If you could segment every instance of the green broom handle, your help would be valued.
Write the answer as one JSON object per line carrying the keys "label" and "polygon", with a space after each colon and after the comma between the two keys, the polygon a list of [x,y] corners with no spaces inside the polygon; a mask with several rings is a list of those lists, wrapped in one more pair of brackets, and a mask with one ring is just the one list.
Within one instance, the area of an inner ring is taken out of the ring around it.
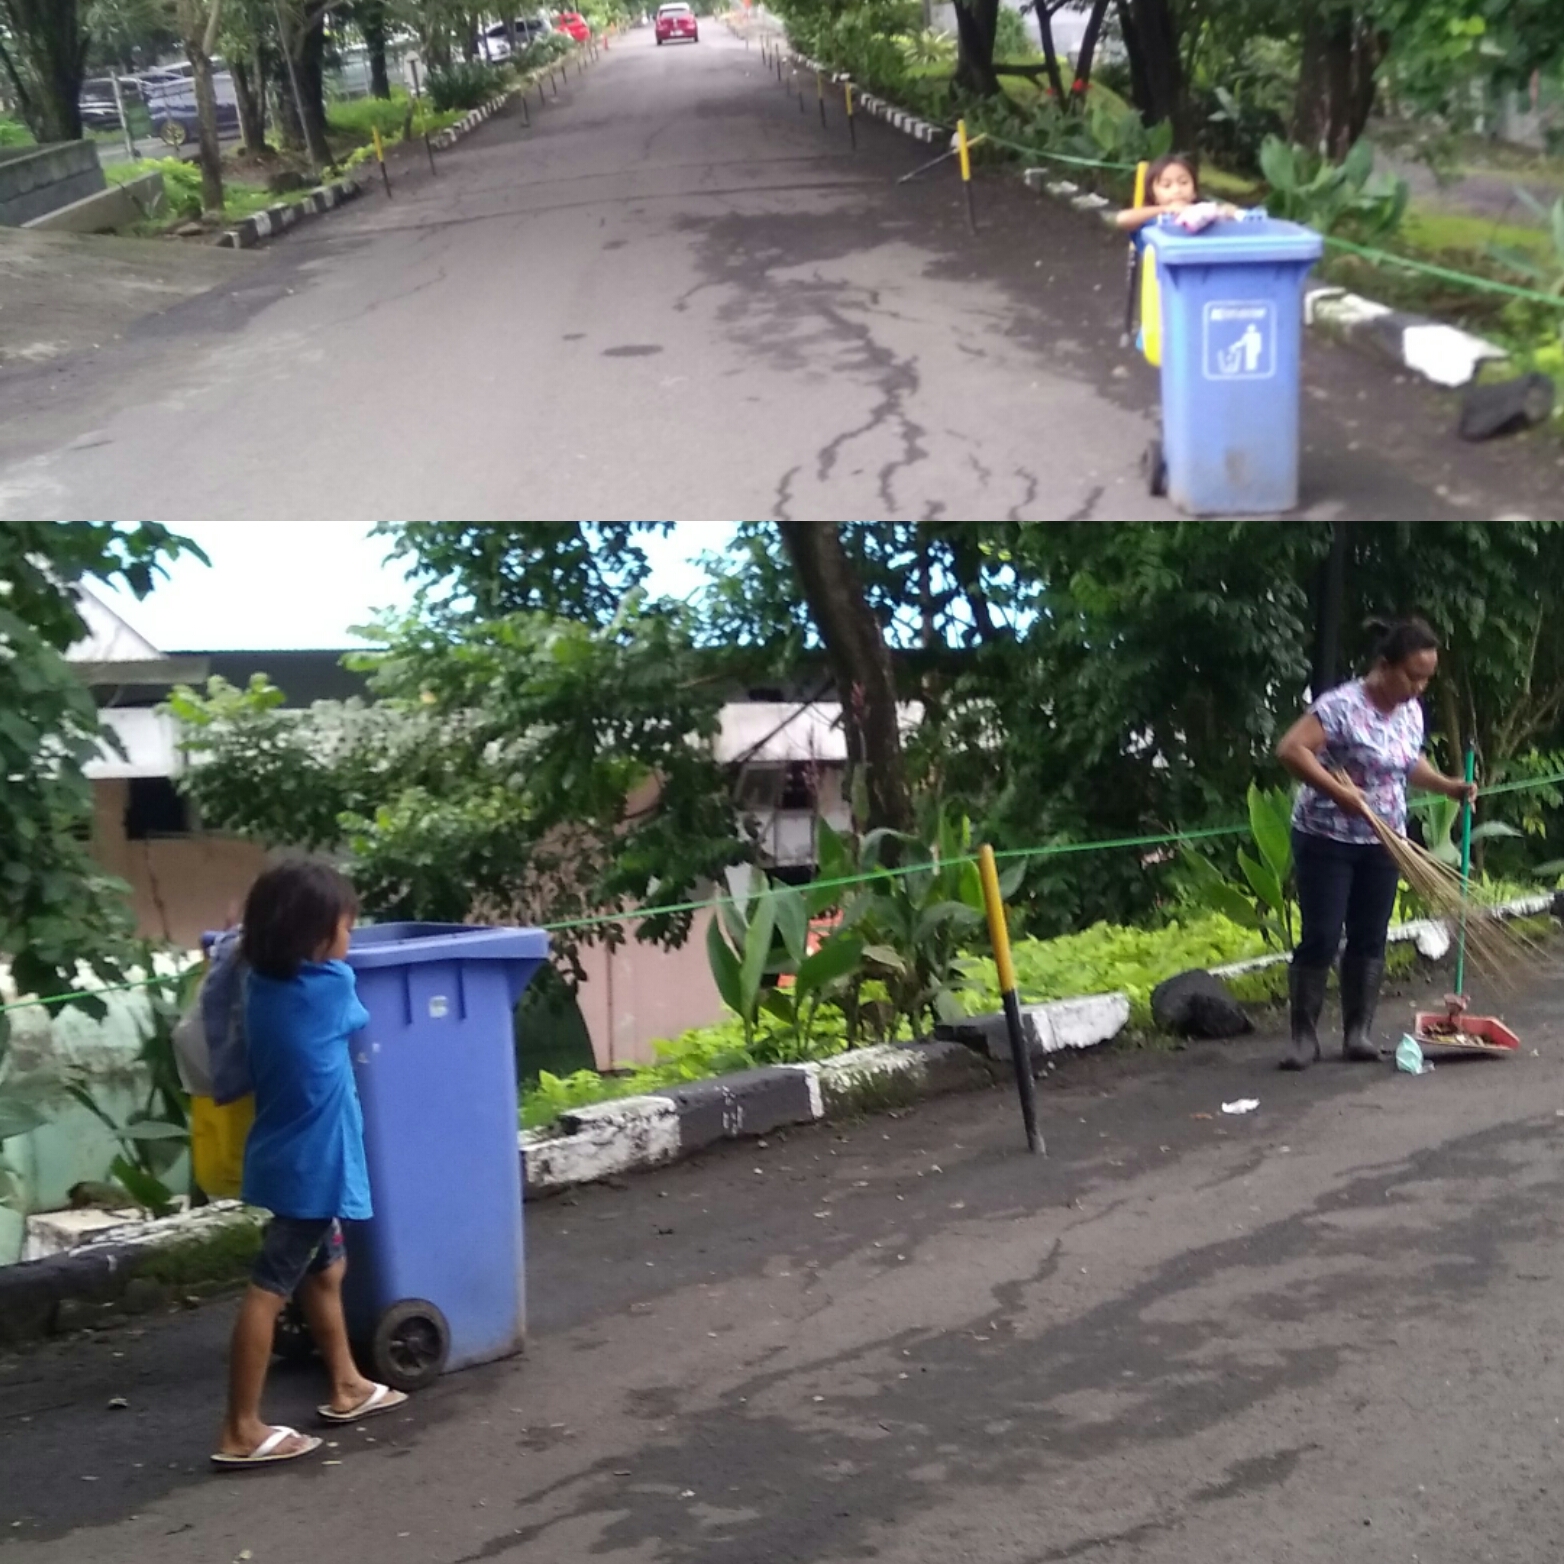
{"label": "green broom handle", "polygon": [[[1466,946],[1466,901],[1470,875],[1473,811],[1471,802],[1468,798],[1463,805],[1462,857],[1462,879],[1463,895],[1456,972],[1456,993],[1464,997],[1464,985]],[[1476,761],[1475,746],[1469,746],[1466,754],[1465,779],[1468,784],[1474,783]]]}

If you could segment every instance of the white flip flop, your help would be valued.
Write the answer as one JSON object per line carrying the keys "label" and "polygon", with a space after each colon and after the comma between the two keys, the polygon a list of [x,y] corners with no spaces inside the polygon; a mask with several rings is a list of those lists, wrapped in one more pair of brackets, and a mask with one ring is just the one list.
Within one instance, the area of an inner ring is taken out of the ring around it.
{"label": "white flip flop", "polygon": [[[212,1454],[210,1458],[213,1465],[225,1469],[243,1468],[287,1463],[314,1453],[322,1447],[323,1441],[315,1436],[302,1436],[294,1429],[283,1426],[274,1426],[264,1441],[250,1455],[234,1455],[220,1452]],[[305,1442],[302,1448],[279,1454],[279,1447],[289,1440],[303,1437]]]}
{"label": "white flip flop", "polygon": [[346,1412],[338,1412],[328,1404],[317,1408],[318,1415],[327,1423],[335,1425],[349,1424],[390,1411],[405,1404],[408,1399],[407,1394],[392,1389],[386,1385],[377,1383],[373,1387],[370,1395],[356,1407]]}

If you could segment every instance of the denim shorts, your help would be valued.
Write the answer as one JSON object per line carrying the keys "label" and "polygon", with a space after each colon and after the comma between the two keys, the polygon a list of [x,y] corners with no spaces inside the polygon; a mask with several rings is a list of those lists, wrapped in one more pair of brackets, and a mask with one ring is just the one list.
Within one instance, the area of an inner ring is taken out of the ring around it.
{"label": "denim shorts", "polygon": [[291,1297],[307,1275],[317,1274],[346,1259],[341,1223],[335,1219],[304,1219],[273,1217],[264,1230],[260,1250],[252,1270],[251,1281],[258,1288],[284,1298]]}

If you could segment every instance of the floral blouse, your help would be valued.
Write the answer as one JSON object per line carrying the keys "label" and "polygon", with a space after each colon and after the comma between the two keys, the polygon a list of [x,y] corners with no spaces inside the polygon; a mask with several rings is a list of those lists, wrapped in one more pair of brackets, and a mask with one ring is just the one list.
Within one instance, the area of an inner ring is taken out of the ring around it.
{"label": "floral blouse", "polygon": [[[1425,727],[1421,704],[1416,700],[1404,703],[1388,716],[1375,705],[1360,679],[1331,689],[1310,708],[1325,730],[1327,745],[1319,757],[1324,765],[1344,771],[1363,793],[1372,809],[1398,832],[1407,831],[1407,781],[1423,750]],[[1304,833],[1347,842],[1373,843],[1377,840],[1370,822],[1345,814],[1331,798],[1304,783],[1299,792],[1293,814],[1293,826]]]}

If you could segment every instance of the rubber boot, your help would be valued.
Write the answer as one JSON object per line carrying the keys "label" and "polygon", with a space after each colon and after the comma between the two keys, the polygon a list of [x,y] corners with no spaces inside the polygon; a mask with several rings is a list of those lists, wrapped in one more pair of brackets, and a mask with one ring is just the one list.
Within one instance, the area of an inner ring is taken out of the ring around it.
{"label": "rubber boot", "polygon": [[1330,969],[1301,966],[1295,963],[1289,966],[1290,1023],[1291,1040],[1289,1050],[1280,1065],[1281,1069],[1299,1071],[1305,1069],[1322,1056],[1317,1031],[1317,1024],[1325,998]]}
{"label": "rubber boot", "polygon": [[1370,1037],[1385,966],[1383,959],[1367,960],[1349,955],[1343,957],[1341,968],[1341,991],[1343,1018],[1343,1059],[1357,1062],[1377,1062],[1382,1057],[1379,1048]]}

